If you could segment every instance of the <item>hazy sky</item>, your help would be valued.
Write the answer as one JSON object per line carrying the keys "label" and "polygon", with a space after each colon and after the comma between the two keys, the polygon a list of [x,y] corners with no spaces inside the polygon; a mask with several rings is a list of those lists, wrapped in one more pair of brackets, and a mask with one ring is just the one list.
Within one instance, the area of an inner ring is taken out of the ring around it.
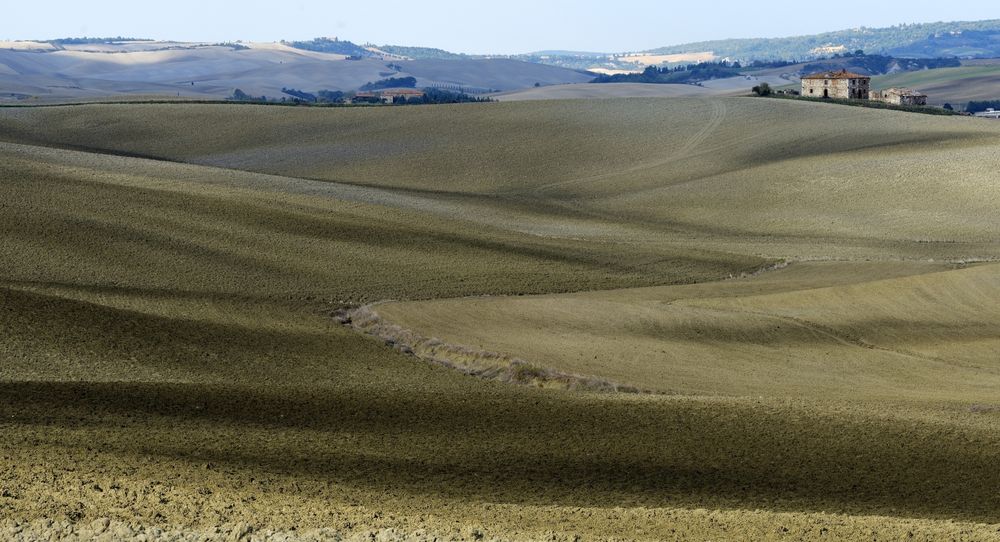
{"label": "hazy sky", "polygon": [[904,3],[850,0],[821,5],[814,2],[777,0],[667,1],[505,0],[499,2],[398,0],[350,1],[273,0],[265,1],[163,0],[149,3],[132,0],[51,0],[44,2],[0,0],[0,39],[47,39],[72,36],[128,36],[195,41],[308,39],[320,36],[335,36],[357,42],[428,46],[469,53],[512,53],[554,49],[618,52],[647,49],[686,42],[735,37],[779,37],[866,26],[875,27],[903,23],[1000,18],[1000,3],[996,0],[911,0]]}

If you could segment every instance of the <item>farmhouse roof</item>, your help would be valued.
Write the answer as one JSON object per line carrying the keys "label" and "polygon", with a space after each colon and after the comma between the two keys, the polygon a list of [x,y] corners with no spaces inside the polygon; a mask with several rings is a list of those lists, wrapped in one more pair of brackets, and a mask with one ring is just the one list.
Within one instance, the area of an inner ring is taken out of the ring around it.
{"label": "farmhouse roof", "polygon": [[824,72],[803,76],[802,79],[816,80],[835,79],[870,79],[869,76],[849,72],[845,69],[838,71],[832,71]]}

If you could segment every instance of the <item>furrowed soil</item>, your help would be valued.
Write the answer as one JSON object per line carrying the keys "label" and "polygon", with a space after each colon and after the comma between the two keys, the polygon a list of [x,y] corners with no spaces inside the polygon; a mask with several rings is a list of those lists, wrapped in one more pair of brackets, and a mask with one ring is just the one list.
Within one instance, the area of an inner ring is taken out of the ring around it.
{"label": "furrowed soil", "polygon": [[[882,540],[1000,540],[1000,402],[997,398],[1000,274],[999,126],[981,121],[776,100],[675,98],[474,104],[453,106],[329,109],[189,104],[132,104],[0,109],[0,539],[289,540]],[[532,377],[508,382],[456,371],[469,359],[433,359],[412,338],[433,339],[483,365],[516,357],[535,375],[566,374],[647,392],[625,393],[566,389]],[[374,338],[342,323],[363,307],[406,336]]]}

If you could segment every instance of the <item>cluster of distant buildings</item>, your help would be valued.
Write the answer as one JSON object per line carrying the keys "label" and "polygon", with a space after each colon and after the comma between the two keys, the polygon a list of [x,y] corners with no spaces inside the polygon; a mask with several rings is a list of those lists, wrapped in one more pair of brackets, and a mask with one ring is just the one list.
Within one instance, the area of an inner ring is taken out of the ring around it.
{"label": "cluster of distant buildings", "polygon": [[379,102],[391,104],[398,100],[407,100],[411,98],[423,98],[425,93],[419,90],[406,88],[400,89],[386,89],[375,91],[360,91],[355,94],[352,100],[353,103],[366,103]]}
{"label": "cluster of distant buildings", "polygon": [[911,89],[901,88],[891,88],[883,90],[871,90],[871,77],[849,72],[845,70],[824,72],[801,77],[801,95],[805,97],[856,100],[868,100],[882,102],[895,105],[927,106],[927,95]]}

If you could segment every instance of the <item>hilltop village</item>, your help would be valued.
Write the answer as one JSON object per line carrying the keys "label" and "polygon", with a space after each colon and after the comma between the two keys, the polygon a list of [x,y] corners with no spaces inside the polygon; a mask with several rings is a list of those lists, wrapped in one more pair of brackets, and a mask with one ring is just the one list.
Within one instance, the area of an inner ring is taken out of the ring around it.
{"label": "hilltop village", "polygon": [[927,95],[911,89],[901,88],[892,88],[880,90],[871,90],[871,77],[850,72],[844,69],[839,71],[822,72],[802,77],[801,82],[801,95],[805,97],[856,100],[869,100],[896,105],[927,106]]}

